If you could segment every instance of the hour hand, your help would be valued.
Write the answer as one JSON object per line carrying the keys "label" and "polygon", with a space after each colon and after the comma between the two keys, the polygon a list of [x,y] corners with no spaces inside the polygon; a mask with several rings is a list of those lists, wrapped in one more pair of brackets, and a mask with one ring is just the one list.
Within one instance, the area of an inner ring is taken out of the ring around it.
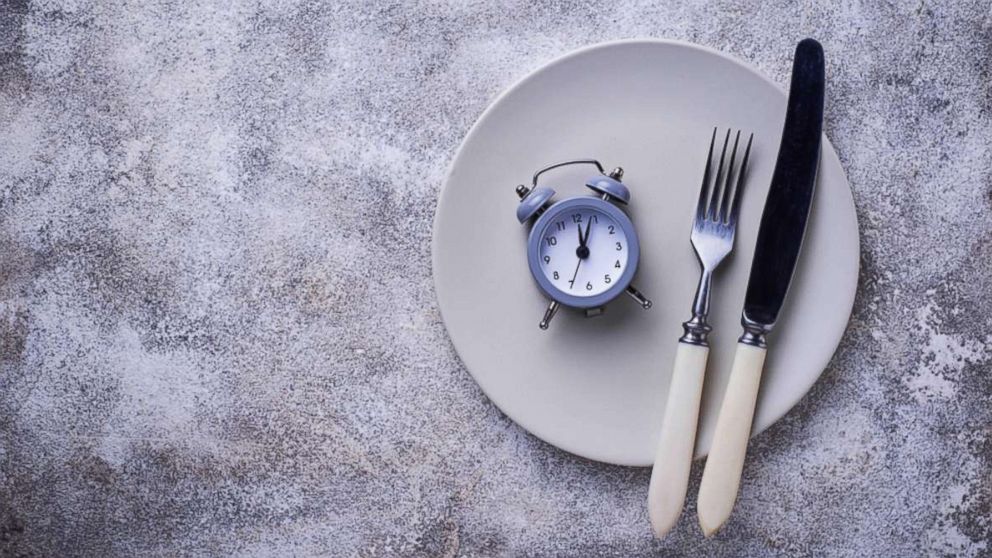
{"label": "hour hand", "polygon": [[579,247],[584,247],[585,245],[585,238],[582,231],[581,223],[577,223],[577,229],[578,235]]}

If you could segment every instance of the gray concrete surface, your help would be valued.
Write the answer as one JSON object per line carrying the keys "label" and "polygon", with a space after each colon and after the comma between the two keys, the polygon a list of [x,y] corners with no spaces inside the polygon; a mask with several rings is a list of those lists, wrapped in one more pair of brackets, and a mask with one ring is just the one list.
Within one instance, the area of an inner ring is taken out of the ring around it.
{"label": "gray concrete surface", "polygon": [[[627,0],[603,3],[457,2],[384,3],[0,2],[0,554],[7,556],[327,555],[332,556],[822,556],[992,555],[992,279],[992,12],[987,2],[735,2],[674,4]],[[786,84],[794,41],[809,34],[822,40],[829,59],[828,132],[850,177],[863,234],[862,277],[850,329],[831,366],[799,406],[754,442],[736,515],[712,541],[701,538],[691,508],[668,540],[652,541],[644,508],[649,471],[598,464],[568,455],[526,434],[485,399],[455,355],[434,303],[429,255],[433,212],[446,168],[466,130],[498,93],[529,70],[576,47],[613,38],[670,36],[726,50]]]}

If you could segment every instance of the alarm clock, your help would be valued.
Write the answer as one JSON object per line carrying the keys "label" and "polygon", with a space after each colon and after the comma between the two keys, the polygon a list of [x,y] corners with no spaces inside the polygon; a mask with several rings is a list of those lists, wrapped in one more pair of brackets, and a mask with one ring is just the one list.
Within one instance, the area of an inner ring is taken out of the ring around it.
{"label": "alarm clock", "polygon": [[[527,255],[530,272],[541,291],[551,300],[539,327],[546,330],[561,306],[579,309],[587,318],[601,314],[607,304],[625,292],[646,310],[653,304],[631,284],[639,263],[640,245],[632,222],[620,206],[629,204],[630,190],[622,183],[623,169],[618,167],[607,173],[598,160],[582,159],[557,163],[539,170],[534,174],[531,188],[521,184],[515,188],[520,200],[515,213],[521,224],[531,224],[527,242]],[[600,173],[586,180],[586,186],[595,192],[590,196],[577,196],[553,202],[555,191],[547,187],[537,187],[541,174],[568,165],[594,165]]]}

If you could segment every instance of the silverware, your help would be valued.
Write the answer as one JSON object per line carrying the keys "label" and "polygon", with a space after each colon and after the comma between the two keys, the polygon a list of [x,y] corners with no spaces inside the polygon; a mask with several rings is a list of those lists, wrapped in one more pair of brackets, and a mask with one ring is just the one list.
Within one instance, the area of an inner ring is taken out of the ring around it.
{"label": "silverware", "polygon": [[823,49],[814,39],[804,39],[796,48],[792,77],[781,144],[760,224],[742,315],[743,334],[739,340],[730,379],[722,401],[712,445],[702,478],[698,500],[698,513],[700,525],[707,537],[719,529],[730,516],[737,496],[766,350],[766,335],[774,326],[787,293],[799,254],[811,205],[820,151],[825,82]]}
{"label": "silverware", "polygon": [[655,535],[659,538],[665,536],[677,522],[685,499],[698,419],[699,405],[709,348],[707,338],[711,328],[707,323],[713,274],[721,262],[733,249],[740,204],[753,135],[749,136],[734,182],[735,168],[741,132],[735,134],[728,165],[724,165],[731,134],[729,128],[725,136],[715,177],[711,177],[713,150],[717,132],[714,127],[690,237],[701,271],[692,309],[692,318],[683,324],[684,334],[679,340],[649,491],[649,514]]}

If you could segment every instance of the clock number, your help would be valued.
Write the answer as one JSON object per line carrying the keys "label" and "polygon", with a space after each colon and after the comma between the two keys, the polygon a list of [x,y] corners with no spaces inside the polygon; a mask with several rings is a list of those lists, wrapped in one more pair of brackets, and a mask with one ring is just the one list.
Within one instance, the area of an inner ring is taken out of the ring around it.
{"label": "clock number", "polygon": [[614,225],[610,225],[608,226],[609,234],[613,235],[614,233],[615,235],[615,229]]}
{"label": "clock number", "polygon": [[592,286],[591,282],[587,282],[586,289],[587,290],[592,290],[593,288],[593,284]]}
{"label": "clock number", "polygon": [[623,248],[622,249],[622,245],[620,242],[616,242],[616,249],[617,251],[621,251]]}
{"label": "clock number", "polygon": [[550,262],[550,256],[546,255],[543,258],[543,259],[546,264],[549,264]]}
{"label": "clock number", "polygon": [[549,246],[553,246],[557,244],[557,240],[555,236],[551,236],[551,237],[546,238],[546,241]]}
{"label": "clock number", "polygon": [[566,226],[565,221],[559,221],[557,222],[556,223],[557,231],[561,231],[565,230]]}
{"label": "clock number", "polygon": [[604,280],[605,284],[609,284],[613,281],[612,280],[609,274],[606,274]]}
{"label": "clock number", "polygon": [[556,280],[560,279],[559,278],[559,273],[556,271],[554,271],[553,274],[553,278]]}
{"label": "clock number", "polygon": [[590,216],[590,218],[592,222],[598,224],[598,216],[594,214]]}
{"label": "clock number", "polygon": [[573,223],[581,223],[582,221],[582,215],[580,214],[574,214],[571,216]]}
{"label": "clock number", "polygon": [[620,269],[621,267],[620,261],[618,260],[617,260],[614,266],[615,268]]}

